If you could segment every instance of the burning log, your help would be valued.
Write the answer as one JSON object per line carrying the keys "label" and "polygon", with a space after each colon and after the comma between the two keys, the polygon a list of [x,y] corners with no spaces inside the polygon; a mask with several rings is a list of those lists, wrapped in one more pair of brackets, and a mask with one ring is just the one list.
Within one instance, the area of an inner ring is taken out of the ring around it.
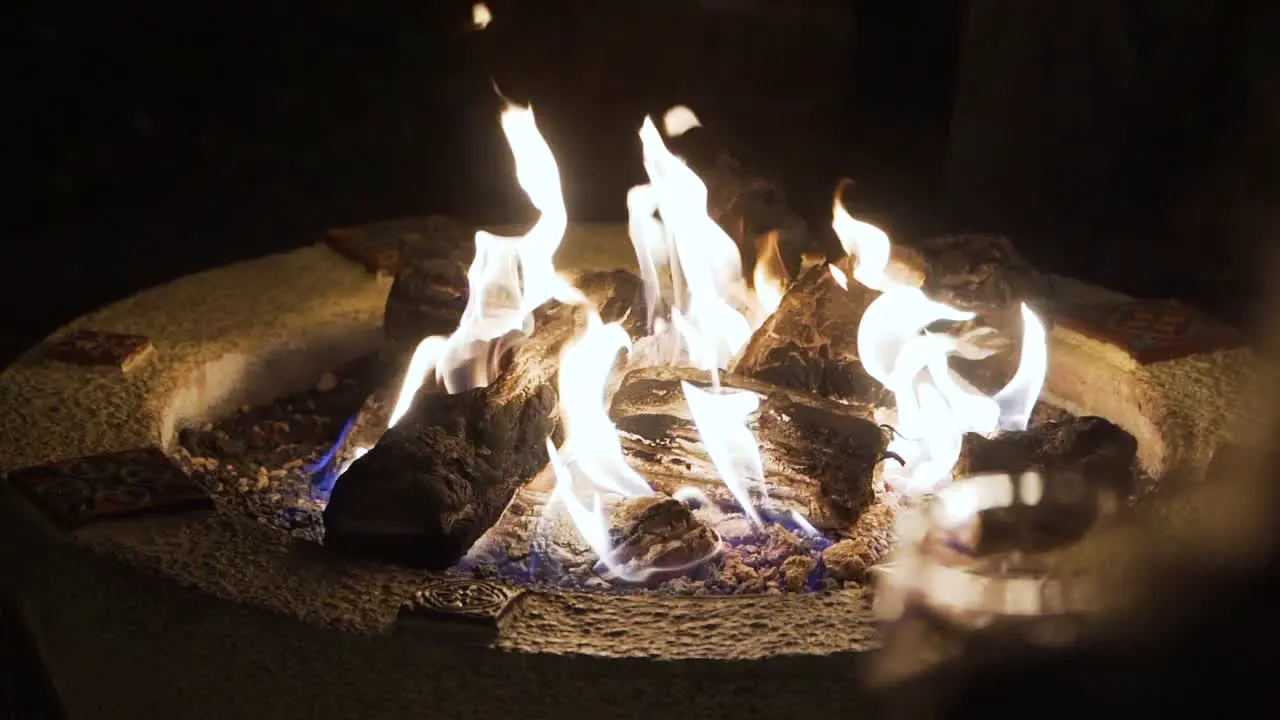
{"label": "burning log", "polygon": [[[383,435],[375,447],[353,463],[335,487],[324,514],[327,547],[418,567],[441,570],[453,564],[497,521],[515,492],[547,464],[546,439],[560,433],[555,387],[560,349],[585,328],[588,307],[552,303],[535,312],[535,330],[504,357],[504,367],[492,384],[453,395],[437,394],[425,386],[403,418]],[[643,296],[639,279],[623,271],[584,276],[577,285],[607,321],[635,317],[643,324],[644,311],[632,312],[632,301]]]}
{"label": "burning log", "polygon": [[1134,493],[1137,441],[1130,433],[1100,417],[1070,417],[1042,424],[1025,431],[1005,433],[990,438],[968,433],[963,440],[961,456],[954,470],[958,476],[998,472],[1015,476],[1030,470],[1040,474],[1043,485],[1042,495],[1034,502],[983,511],[976,551],[979,555],[1012,550],[1039,551],[1076,541],[1092,526],[1101,508],[1121,501]]}
{"label": "burning log", "polygon": [[818,266],[805,271],[787,291],[777,309],[755,332],[731,369],[735,373],[784,387],[811,392],[826,397],[866,402],[879,402],[884,388],[864,371],[858,358],[856,345],[858,328],[863,312],[879,293],[851,281],[845,289],[826,266]]}
{"label": "burning log", "polygon": [[[800,512],[818,528],[847,528],[875,500],[874,477],[876,467],[886,456],[885,432],[870,420],[872,409],[870,405],[848,405],[741,376],[725,375],[720,378],[722,386],[756,393],[763,401],[750,427],[758,442],[771,500]],[[706,373],[686,368],[654,367],[629,372],[611,402],[610,415],[618,427],[623,451],[632,466],[657,489],[670,494],[687,487],[696,488],[716,502],[735,503],[731,493],[720,481],[683,396],[681,381],[703,387],[710,383]]]}
{"label": "burning log", "polygon": [[1047,277],[1026,261],[1007,237],[993,234],[953,234],[931,237],[914,243],[914,248],[923,259],[926,270],[922,288],[929,297],[961,310],[975,313],[975,318],[960,329],[991,328],[996,332],[997,344],[990,346],[994,353],[981,360],[953,357],[953,368],[983,392],[997,391],[1012,375],[1018,366],[1021,329],[1020,305],[1024,300],[1047,297],[1049,293]]}

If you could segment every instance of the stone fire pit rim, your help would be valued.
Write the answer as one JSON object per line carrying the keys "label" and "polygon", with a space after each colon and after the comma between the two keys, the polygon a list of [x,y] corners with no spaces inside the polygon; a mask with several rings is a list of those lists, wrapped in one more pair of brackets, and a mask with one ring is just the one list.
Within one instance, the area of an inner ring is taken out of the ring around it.
{"label": "stone fire pit rim", "polygon": [[[697,598],[532,590],[332,558],[319,559],[273,529],[221,512],[195,512],[91,524],[67,534],[58,531],[23,507],[12,513],[18,524],[6,530],[70,573],[81,572],[86,563],[100,570],[124,564],[164,576],[182,586],[259,610],[289,616],[321,633],[336,630],[373,634],[467,629],[480,645],[514,652],[675,659],[763,659],[783,655],[845,655],[877,646],[866,593],[856,589],[812,595]],[[178,425],[208,420],[235,407],[304,389],[322,372],[375,347],[389,279],[371,274],[321,243],[176,280],[81,318],[51,336],[46,346],[76,329],[135,334],[150,338],[155,351],[135,368],[82,367],[49,360],[38,348],[0,375],[0,407],[12,408],[0,425],[0,471],[54,460],[152,445],[172,452]],[[1129,385],[1087,398],[1077,385],[1049,382],[1045,395],[1070,410],[1107,415],[1140,437],[1144,463],[1163,474],[1195,471],[1229,430],[1222,404],[1204,406],[1204,383],[1222,383],[1242,350],[1141,369]],[[572,226],[559,261],[573,269],[630,268],[635,264],[624,226]],[[1064,279],[1058,291],[1092,302],[1113,301],[1123,296]],[[40,614],[57,586],[26,574],[23,592]],[[1086,352],[1054,337],[1051,363],[1091,362]],[[0,503],[26,502],[6,487]],[[1152,411],[1160,411],[1161,428],[1151,424]],[[30,559],[7,558],[30,570]],[[1187,425],[1188,412],[1198,413],[1194,428]]]}

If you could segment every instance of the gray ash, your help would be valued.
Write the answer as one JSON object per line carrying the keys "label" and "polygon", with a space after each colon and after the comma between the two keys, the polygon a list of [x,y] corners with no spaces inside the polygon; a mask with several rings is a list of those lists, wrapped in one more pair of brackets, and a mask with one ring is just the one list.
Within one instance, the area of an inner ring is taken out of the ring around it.
{"label": "gray ash", "polygon": [[302,538],[318,542],[324,533],[321,517],[324,502],[315,495],[307,468],[317,463],[334,444],[348,421],[385,374],[376,356],[368,356],[321,377],[313,389],[263,405],[241,408],[237,413],[218,422],[197,428],[185,428],[178,434],[188,471],[211,492],[218,506]]}

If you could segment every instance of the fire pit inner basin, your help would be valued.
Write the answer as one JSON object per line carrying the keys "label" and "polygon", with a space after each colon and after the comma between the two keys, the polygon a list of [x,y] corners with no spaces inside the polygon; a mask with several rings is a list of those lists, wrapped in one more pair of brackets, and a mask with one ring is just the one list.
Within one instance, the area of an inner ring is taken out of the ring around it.
{"label": "fire pit inner basin", "polygon": [[[594,696],[606,708],[622,693],[656,709],[672,687],[714,710],[748,692],[778,711],[811,705],[822,689],[854,682],[855,656],[876,646],[868,571],[890,559],[894,511],[931,511],[930,495],[953,475],[1010,475],[1016,495],[947,493],[947,531],[929,551],[967,558],[1071,545],[1126,499],[1198,475],[1222,439],[1249,440],[1256,359],[1230,336],[1177,304],[1140,302],[1067,281],[1012,283],[1022,267],[1003,238],[952,235],[901,247],[835,205],[835,231],[845,252],[816,258],[768,233],[750,252],[696,208],[661,206],[698,192],[664,193],[663,182],[701,183],[645,126],[651,184],[632,193],[632,226],[569,226],[545,181],[519,176],[542,218],[518,243],[429,217],[333,232],[324,244],[183,279],[79,319],[1,375],[4,543],[28,621],[73,714],[132,717],[178,714],[303,716],[297,698],[320,698],[333,715],[478,714]],[[247,477],[220,476],[208,460],[237,455],[232,425],[363,360],[373,368],[369,387],[337,379],[334,416],[316,420],[316,446]],[[724,240],[710,257],[680,251],[679,236],[689,229]],[[139,666],[148,667],[149,693],[131,693]],[[994,572],[975,559],[966,576],[985,581]],[[467,315],[478,297],[498,312]],[[524,558],[512,557],[513,537],[531,546]]]}

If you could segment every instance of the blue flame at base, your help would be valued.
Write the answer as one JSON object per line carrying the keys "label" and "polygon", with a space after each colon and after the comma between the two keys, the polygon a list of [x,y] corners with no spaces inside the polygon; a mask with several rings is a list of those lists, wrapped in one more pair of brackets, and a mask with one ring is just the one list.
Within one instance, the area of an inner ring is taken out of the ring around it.
{"label": "blue flame at base", "polygon": [[337,460],[339,451],[345,444],[355,424],[356,416],[352,416],[347,422],[336,441],[330,449],[314,463],[303,467],[303,473],[309,477],[314,496],[319,500],[327,501],[343,470]]}

